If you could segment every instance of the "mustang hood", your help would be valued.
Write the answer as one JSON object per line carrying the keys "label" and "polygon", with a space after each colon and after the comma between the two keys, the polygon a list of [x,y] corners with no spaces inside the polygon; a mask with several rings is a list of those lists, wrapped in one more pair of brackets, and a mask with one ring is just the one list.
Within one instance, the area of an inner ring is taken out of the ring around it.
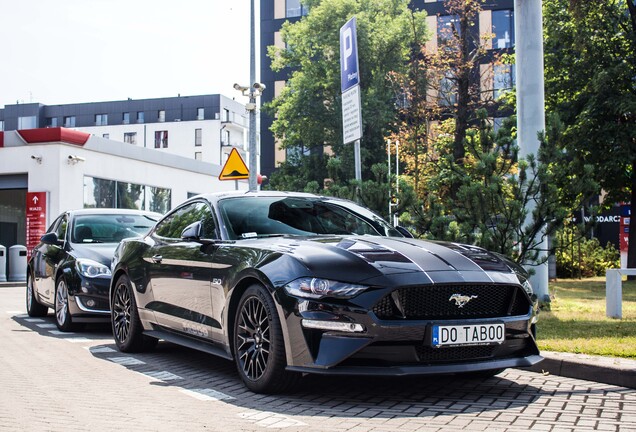
{"label": "mustang hood", "polygon": [[373,280],[378,277],[403,275],[404,283],[438,283],[475,282],[491,283],[495,282],[508,283],[519,283],[518,274],[511,265],[499,256],[477,247],[453,243],[427,241],[405,238],[366,236],[344,236],[346,237],[290,238],[280,238],[274,244],[303,263],[314,274],[329,277],[336,275],[348,275],[349,280],[360,282]]}

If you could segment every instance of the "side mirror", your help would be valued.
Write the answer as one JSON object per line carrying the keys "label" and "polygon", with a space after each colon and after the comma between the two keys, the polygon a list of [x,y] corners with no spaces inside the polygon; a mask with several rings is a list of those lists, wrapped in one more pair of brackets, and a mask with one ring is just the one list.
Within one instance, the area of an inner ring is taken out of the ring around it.
{"label": "side mirror", "polygon": [[199,241],[201,236],[202,229],[202,225],[200,220],[189,225],[182,231],[181,235],[181,239],[185,241]]}
{"label": "side mirror", "polygon": [[45,244],[50,245],[60,246],[63,242],[60,241],[57,236],[56,233],[47,233],[41,237],[40,241]]}
{"label": "side mirror", "polygon": [[182,232],[181,235],[181,240],[189,242],[196,242],[201,244],[206,245],[214,243],[214,240],[205,239],[201,237],[203,230],[203,225],[201,221],[197,221],[187,226]]}
{"label": "side mirror", "polygon": [[404,237],[409,238],[414,238],[413,234],[404,227],[400,226],[396,226],[395,229],[403,235]]}

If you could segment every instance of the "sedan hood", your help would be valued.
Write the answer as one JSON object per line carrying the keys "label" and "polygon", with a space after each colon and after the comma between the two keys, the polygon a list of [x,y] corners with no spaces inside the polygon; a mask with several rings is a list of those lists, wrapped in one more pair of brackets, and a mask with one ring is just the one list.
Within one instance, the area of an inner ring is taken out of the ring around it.
{"label": "sedan hood", "polygon": [[411,275],[412,283],[483,282],[519,283],[519,272],[513,265],[497,255],[478,247],[454,243],[427,241],[405,238],[370,236],[340,236],[336,237],[284,237],[267,239],[271,247],[292,256],[304,264],[311,273],[320,277],[340,277],[346,275],[350,281],[363,282],[379,277],[401,275]]}
{"label": "sedan hood", "polygon": [[110,268],[114,252],[118,244],[116,243],[97,243],[77,244],[78,243],[72,245],[73,249],[72,253],[76,258],[87,258],[102,264]]}

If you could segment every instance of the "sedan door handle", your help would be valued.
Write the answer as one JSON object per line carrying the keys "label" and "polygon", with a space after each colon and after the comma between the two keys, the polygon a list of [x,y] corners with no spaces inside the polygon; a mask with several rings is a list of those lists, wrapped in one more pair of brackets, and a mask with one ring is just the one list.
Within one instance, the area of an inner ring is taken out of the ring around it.
{"label": "sedan door handle", "polygon": [[155,255],[152,257],[152,261],[157,264],[161,263],[162,259],[162,256],[160,255]]}

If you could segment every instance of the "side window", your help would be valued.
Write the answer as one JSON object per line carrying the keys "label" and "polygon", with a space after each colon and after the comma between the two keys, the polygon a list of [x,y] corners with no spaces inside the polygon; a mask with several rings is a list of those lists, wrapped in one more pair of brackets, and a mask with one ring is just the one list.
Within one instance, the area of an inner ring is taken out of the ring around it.
{"label": "side window", "polygon": [[202,236],[205,238],[212,238],[216,237],[214,219],[211,211],[207,204],[203,202],[194,202],[182,207],[171,214],[159,223],[155,232],[157,236],[173,239],[180,239],[182,231],[189,225],[200,220],[203,224],[203,231]]}
{"label": "side window", "polygon": [[56,227],[54,232],[55,232],[59,240],[65,240],[65,238],[67,230],[68,220],[66,215],[62,216],[64,217],[61,217],[59,222]]}

